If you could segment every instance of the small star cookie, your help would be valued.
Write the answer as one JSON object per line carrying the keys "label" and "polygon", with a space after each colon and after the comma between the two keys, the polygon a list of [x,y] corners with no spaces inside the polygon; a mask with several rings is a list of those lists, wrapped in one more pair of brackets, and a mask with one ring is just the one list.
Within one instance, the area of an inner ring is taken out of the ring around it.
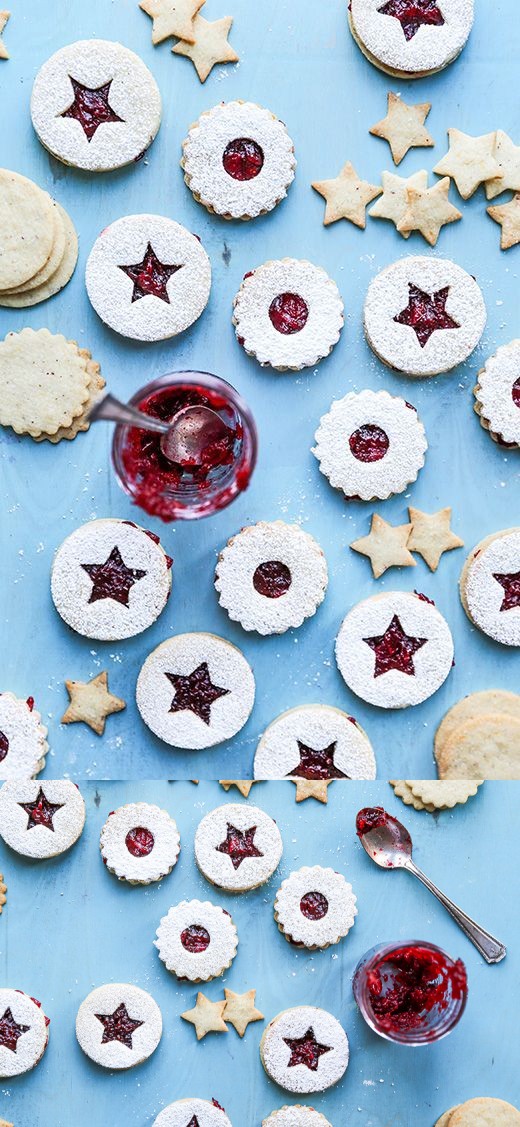
{"label": "small star cookie", "polygon": [[446,177],[430,188],[408,188],[406,193],[408,206],[402,219],[397,225],[397,229],[401,233],[409,234],[413,231],[419,231],[431,246],[435,246],[443,226],[462,219],[462,213],[449,201],[450,178]]}
{"label": "small star cookie", "polygon": [[513,198],[509,203],[488,208],[487,212],[490,217],[502,227],[501,246],[501,250],[506,250],[516,245],[520,242],[520,192],[517,192]]}
{"label": "small star cookie", "polygon": [[156,45],[170,37],[175,37],[189,43],[195,43],[193,23],[195,17],[204,4],[206,0],[141,0],[139,7],[153,19],[152,36],[152,43]]}
{"label": "small star cookie", "polygon": [[503,130],[497,130],[494,156],[498,163],[502,176],[496,179],[488,180],[485,185],[487,200],[493,199],[508,189],[516,192],[520,191],[520,146],[516,146]]}
{"label": "small star cookie", "polygon": [[75,681],[66,681],[65,686],[69,695],[70,703],[61,719],[62,725],[77,722],[84,722],[95,732],[100,736],[104,733],[106,718],[110,715],[126,708],[126,702],[110,693],[108,689],[108,673],[104,671],[86,683]]}
{"label": "small star cookie", "polygon": [[215,65],[240,61],[239,57],[228,42],[228,38],[233,22],[233,17],[226,17],[212,22],[206,21],[202,16],[197,15],[193,22],[194,43],[180,42],[172,47],[172,52],[191,59],[201,82],[204,83]]}
{"label": "small star cookie", "polygon": [[328,804],[328,788],[334,780],[323,780],[315,781],[304,779],[293,779],[296,787],[295,798],[296,802],[299,803],[312,798],[323,804]]}
{"label": "small star cookie", "polygon": [[447,507],[433,514],[427,514],[413,507],[409,507],[409,515],[411,523],[411,532],[408,542],[408,548],[422,556],[432,572],[437,570],[441,556],[446,552],[464,546],[463,540],[451,531],[450,525],[452,508]]}
{"label": "small star cookie", "polygon": [[255,1006],[256,990],[252,989],[243,994],[238,994],[226,988],[224,992],[226,1001],[225,1000],[224,1016],[225,1020],[232,1024],[241,1038],[243,1037],[248,1026],[251,1023],[264,1020],[264,1016]]}
{"label": "small star cookie", "polygon": [[477,137],[473,137],[455,128],[448,129],[449,147],[448,153],[438,162],[433,171],[441,175],[452,177],[462,198],[467,199],[471,197],[482,183],[491,180],[501,179],[503,175],[495,155],[496,132]]}
{"label": "small star cookie", "polygon": [[243,796],[247,798],[255,781],[243,780],[219,780],[219,783],[226,792],[232,787],[236,787]]}
{"label": "small star cookie", "polygon": [[375,512],[372,517],[370,534],[353,542],[350,546],[353,550],[368,557],[371,563],[374,578],[378,578],[391,567],[398,566],[416,566],[416,562],[407,547],[412,525],[392,526]]}
{"label": "small star cookie", "polygon": [[366,225],[366,217],[365,213],[367,205],[381,193],[381,188],[359,178],[351,162],[347,162],[337,177],[333,179],[313,182],[312,186],[326,201],[324,224],[326,226],[343,218],[351,222],[356,226],[364,229]]}
{"label": "small star cookie", "polygon": [[423,190],[427,188],[428,180],[428,174],[426,170],[422,170],[405,179],[385,170],[382,174],[383,193],[370,210],[369,215],[373,218],[387,219],[393,222],[403,238],[408,239],[411,232],[400,229],[399,224],[404,217],[409,207],[408,194],[408,189]]}
{"label": "small star cookie", "polygon": [[399,165],[411,147],[432,147],[436,144],[424,126],[425,121],[431,109],[431,103],[426,103],[411,105],[404,102],[399,95],[388,92],[388,111],[386,117],[374,125],[369,131],[372,135],[382,138],[389,143],[395,165]]}
{"label": "small star cookie", "polygon": [[[5,10],[0,12],[0,37],[10,17],[10,12]],[[4,44],[0,42],[0,59],[6,60],[10,57],[7,49]]]}
{"label": "small star cookie", "polygon": [[180,1015],[182,1019],[194,1025],[198,1042],[211,1032],[228,1032],[228,1027],[223,1019],[223,1015],[226,1008],[226,1001],[220,1002],[211,1002],[202,992],[198,992],[196,1004],[192,1009],[184,1012]]}
{"label": "small star cookie", "polygon": [[[4,874],[0,873],[0,915],[2,912],[3,906],[5,905],[7,897],[6,896],[7,891],[7,887],[4,882],[3,875]],[[0,1122],[0,1127],[1,1127],[1,1120]]]}

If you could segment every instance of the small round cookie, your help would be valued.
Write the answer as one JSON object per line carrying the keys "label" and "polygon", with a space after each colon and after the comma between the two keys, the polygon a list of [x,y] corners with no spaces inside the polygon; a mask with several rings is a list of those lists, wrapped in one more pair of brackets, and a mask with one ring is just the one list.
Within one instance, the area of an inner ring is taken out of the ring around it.
{"label": "small round cookie", "polygon": [[77,786],[69,780],[45,780],[40,782],[25,780],[6,781],[0,789],[0,836],[9,847],[21,855],[35,860],[46,859],[57,856],[71,848],[81,836],[85,821],[85,803]]}
{"label": "small round cookie", "polygon": [[502,690],[487,690],[470,694],[458,702],[446,713],[436,731],[434,739],[434,753],[437,760],[442,752],[447,741],[463,723],[473,720],[482,715],[487,715],[493,713],[502,713],[513,716],[520,721],[520,695]]}
{"label": "small round cookie", "polygon": [[68,536],[57,551],[52,565],[51,592],[56,609],[67,625],[81,635],[98,640],[118,640],[135,636],[149,627],[163,611],[171,590],[171,558],[167,556],[156,537],[132,522],[111,518],[93,520],[81,526]]}
{"label": "small round cookie", "polygon": [[457,727],[437,757],[438,772],[440,779],[520,779],[520,720],[508,715],[491,713],[468,721]]}
{"label": "small round cookie", "polygon": [[206,879],[216,886],[231,892],[244,892],[258,887],[268,881],[280,862],[283,850],[283,841],[276,822],[260,808],[245,804],[225,804],[209,812],[200,822],[195,835],[195,859],[198,867]]}
{"label": "small round cookie", "polygon": [[342,875],[331,868],[305,866],[291,874],[282,884],[276,895],[274,906],[274,916],[280,931],[289,943],[313,950],[337,944],[346,936],[353,925],[357,914],[356,899],[351,886]]}
{"label": "small round cookie", "polygon": [[18,698],[10,692],[0,692],[0,780],[15,779],[25,779],[36,776],[45,766],[45,757],[48,750],[47,729],[41,722],[41,715],[34,707],[34,700],[30,696],[26,701]]}
{"label": "small round cookie", "polygon": [[82,1050],[89,1058],[102,1067],[112,1070],[125,1070],[141,1064],[151,1056],[157,1047],[162,1035],[162,1017],[160,1008],[150,994],[139,987],[129,984],[110,983],[94,989],[80,1005],[76,1018],[76,1036]]}
{"label": "small round cookie", "polygon": [[341,399],[333,401],[330,411],[322,417],[315,435],[316,445],[311,449],[319,463],[320,470],[334,488],[341,489],[347,498],[363,500],[386,499],[394,494],[403,492],[416,479],[423,465],[428,444],[424,428],[415,408],[404,400],[385,391],[376,392],[367,389],[359,393],[349,393]]}
{"label": "small round cookie", "polygon": [[460,579],[460,594],[463,607],[470,621],[482,631],[496,641],[509,646],[520,646],[520,527],[494,533],[481,541],[471,552],[464,566]]}
{"label": "small round cookie", "polygon": [[164,1108],[153,1122],[152,1127],[195,1127],[196,1123],[200,1127],[232,1127],[230,1120],[222,1108],[216,1103],[197,1098],[190,1098],[177,1101]]}
{"label": "small round cookie", "polygon": [[160,644],[145,660],[138,677],[136,689],[137,706],[144,722],[160,739],[171,746],[193,749],[209,747],[231,738],[245,725],[253,707],[255,695],[255,682],[252,670],[241,651],[231,643],[215,635],[203,632],[194,632],[175,636]]}
{"label": "small round cookie", "polygon": [[350,689],[367,702],[382,708],[402,708],[421,703],[435,693],[445,681],[452,667],[454,652],[452,635],[446,621],[431,601],[418,594],[399,591],[372,596],[358,603],[345,617],[336,640],[336,658],[339,670]]}
{"label": "small round cookie", "polygon": [[245,275],[241,286],[234,299],[233,323],[238,341],[249,355],[255,357],[261,365],[270,366],[280,371],[296,371],[315,365],[330,353],[338,340],[344,323],[343,302],[336,284],[323,269],[307,261],[288,258],[267,262]]}
{"label": "small round cookie", "polygon": [[276,718],[263,733],[255,755],[254,768],[255,779],[299,778],[312,780],[341,779],[376,779],[376,766],[374,753],[367,735],[354,718],[335,707],[321,704],[309,704],[289,709]]}
{"label": "small round cookie", "polygon": [[20,990],[9,988],[0,988],[0,1079],[8,1078],[28,1072],[37,1065],[43,1056],[49,1040],[48,1030],[49,1022],[39,1002]]}
{"label": "small round cookie", "polygon": [[41,303],[61,291],[69,282],[74,272],[78,257],[78,239],[75,227],[70,217],[61,206],[55,202],[54,205],[60,215],[63,232],[63,252],[51,273],[48,269],[50,260],[42,270],[22,288],[8,293],[0,293],[0,306],[12,308],[26,308]]}
{"label": "small round cookie", "polygon": [[463,49],[471,32],[474,18],[474,0],[413,0],[352,0],[348,7],[350,28],[355,41],[365,56],[377,68],[394,77],[414,79],[440,71],[456,59]]}
{"label": "small round cookie", "polygon": [[121,44],[99,39],[78,41],[60,49],[45,62],[36,76],[31,97],[31,115],[34,128],[41,142],[54,157],[66,164],[89,171],[98,172],[112,170],[133,162],[143,155],[155,137],[161,122],[161,99],[158,87],[151,73],[139,57]]}
{"label": "small round cookie", "polygon": [[232,620],[239,622],[246,631],[254,630],[263,635],[284,633],[288,629],[300,626],[305,619],[314,615],[325,596],[328,582],[327,564],[322,549],[313,537],[299,527],[278,520],[270,522],[261,521],[243,529],[229,540],[219,556],[216,569],[215,584],[220,602]]}
{"label": "small round cookie", "polygon": [[511,1104],[500,1099],[488,1097],[479,1097],[467,1101],[453,1110],[449,1121],[450,1127],[520,1127],[520,1111]]}
{"label": "small round cookie", "polygon": [[333,1086],[340,1080],[347,1068],[349,1059],[349,1043],[344,1029],[333,1015],[322,1009],[311,1006],[301,1006],[283,1011],[271,1021],[264,1032],[260,1045],[261,1061],[268,1076],[281,1087],[289,1091],[303,1094],[323,1091]]}
{"label": "small round cookie", "polygon": [[101,831],[100,840],[100,849],[103,860],[109,871],[120,879],[132,884],[148,884],[160,880],[170,873],[177,861],[180,850],[180,836],[175,822],[168,812],[155,805],[143,802],[125,804],[111,812]]}
{"label": "small round cookie", "polygon": [[55,233],[53,204],[51,198],[31,180],[11,170],[0,169],[0,244],[2,251],[0,258],[0,290],[6,290],[24,285],[43,268],[51,255]]}
{"label": "small round cookie", "polygon": [[209,258],[198,237],[172,219],[152,214],[124,215],[103,230],[94,244],[87,261],[85,279],[88,296],[98,316],[114,331],[131,339],[148,342],[168,339],[186,330],[198,319],[207,305],[211,284],[211,267]]}
{"label": "small round cookie", "polygon": [[221,975],[230,967],[236,954],[238,943],[237,931],[229,913],[223,909],[209,902],[192,900],[182,902],[170,909],[166,916],[161,919],[154,944],[165,967],[180,979],[196,982],[205,982]]}
{"label": "small round cookie", "polygon": [[262,1127],[331,1127],[331,1125],[321,1113],[310,1107],[300,1105],[284,1106],[284,1107],[271,1113],[262,1123]]}
{"label": "small round cookie", "polygon": [[487,314],[482,292],[472,276],[451,260],[422,256],[412,256],[398,260],[380,272],[372,281],[367,292],[364,309],[364,328],[367,341],[378,358],[389,367],[412,377],[429,377],[451,370],[469,357],[479,342],[485,327]]}
{"label": "small round cookie", "polygon": [[520,448],[520,339],[501,347],[487,362],[478,374],[477,383],[474,389],[475,401],[475,410],[480,417],[481,425],[488,430],[494,441],[507,447]]}
{"label": "small round cookie", "polygon": [[294,178],[296,165],[293,143],[284,124],[267,109],[251,102],[233,101],[228,103],[221,103],[203,114],[191,128],[183,144],[182,166],[186,183],[197,201],[203,204],[208,210],[228,219],[250,220],[271,211],[287,195],[287,191]]}
{"label": "small round cookie", "polygon": [[11,427],[17,434],[29,434],[32,438],[55,435],[61,427],[69,427],[75,418],[82,414],[89,395],[90,374],[87,369],[87,357],[74,341],[69,341],[60,334],[52,334],[45,328],[36,331],[25,327],[20,333],[10,332],[0,344],[0,382],[2,389],[0,400],[0,424]]}

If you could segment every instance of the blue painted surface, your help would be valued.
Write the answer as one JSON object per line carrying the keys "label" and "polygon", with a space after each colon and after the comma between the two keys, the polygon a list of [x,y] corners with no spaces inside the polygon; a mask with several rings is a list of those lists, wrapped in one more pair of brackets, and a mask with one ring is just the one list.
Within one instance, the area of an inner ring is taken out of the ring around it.
{"label": "blue painted surface", "polygon": [[[367,560],[349,552],[348,543],[367,532],[373,505],[346,504],[321,476],[310,450],[316,425],[334,398],[365,386],[411,397],[425,423],[430,445],[426,466],[409,494],[413,504],[430,512],[452,503],[455,527],[470,548],[481,536],[518,522],[518,456],[500,451],[481,428],[472,410],[475,375],[487,355],[517,335],[518,251],[499,252],[500,229],[486,217],[483,191],[463,207],[464,219],[443,231],[435,253],[455,259],[478,278],[488,305],[489,321],[481,347],[462,369],[430,381],[410,381],[383,368],[364,343],[360,314],[367,286],[378,270],[406,253],[430,253],[418,234],[405,244],[389,223],[369,219],[365,233],[345,223],[323,229],[323,201],[309,188],[312,179],[336,176],[346,158],[372,183],[392,164],[388,146],[367,131],[385,112],[387,90],[401,90],[408,100],[434,103],[428,123],[437,148],[411,151],[401,165],[403,175],[434,164],[446,150],[446,129],[453,124],[476,135],[501,126],[516,138],[513,64],[520,48],[516,0],[477,3],[476,26],[460,61],[434,78],[408,84],[393,82],[367,64],[348,34],[344,0],[265,0],[263,4],[234,0],[232,40],[242,59],[238,67],[218,68],[202,87],[189,61],[171,56],[168,44],[152,49],[149,21],[133,0],[56,1],[52,8],[30,0],[13,4],[14,14],[4,34],[13,59],[1,65],[0,163],[32,176],[68,208],[81,234],[80,262],[73,281],[59,297],[30,311],[0,310],[0,335],[27,325],[60,331],[91,348],[114,392],[125,398],[153,377],[173,368],[206,367],[230,379],[251,403],[259,426],[262,453],[251,490],[224,513],[196,525],[159,526],[167,549],[175,555],[174,594],[161,620],[139,638],[111,646],[73,637],[54,612],[48,591],[52,554],[65,535],[91,516],[139,517],[116,485],[109,463],[110,429],[103,423],[69,444],[53,447],[2,434],[3,624],[9,644],[2,657],[2,684],[22,696],[33,695],[49,722],[53,754],[47,772],[81,777],[248,777],[258,736],[279,711],[304,702],[325,701],[356,714],[373,740],[381,778],[394,774],[433,775],[432,733],[447,707],[470,690],[492,687],[519,688],[518,654],[495,645],[470,627],[458,600],[457,581],[465,552],[446,555],[434,577],[420,559],[416,570],[392,571],[376,584]],[[121,172],[99,176],[81,174],[50,159],[33,134],[28,109],[32,79],[39,65],[59,46],[89,35],[119,39],[142,55],[158,79],[164,101],[164,124],[145,161]],[[167,214],[199,233],[212,261],[214,278],[209,308],[193,329],[175,341],[149,346],[131,344],[103,327],[89,304],[82,281],[86,257],[100,229],[118,216],[143,210]],[[344,614],[359,598],[394,588],[425,590],[445,614],[455,635],[457,664],[444,688],[425,705],[396,715],[373,709],[349,695],[333,663],[333,641]],[[254,713],[241,735],[231,743],[201,754],[169,750],[144,728],[133,704],[136,675],[148,652],[170,634],[190,630],[212,630],[240,645],[255,668],[258,690]],[[178,164],[181,143],[191,122],[220,99],[249,98],[269,106],[288,124],[298,159],[297,177],[287,200],[272,214],[250,224],[229,224],[208,215],[185,187]],[[330,566],[330,593],[315,618],[297,632],[263,640],[244,633],[218,606],[212,582],[216,553],[244,523],[275,518],[299,521],[321,541]],[[231,303],[245,270],[284,254],[322,263],[340,285],[347,311],[346,329],[336,350],[315,372],[282,375],[261,368],[238,347],[231,324]],[[60,730],[65,678],[85,679],[108,667],[113,691],[129,700],[127,712],[111,719],[103,742],[81,725]],[[404,494],[376,507],[393,524],[408,519]],[[217,0],[207,0],[207,18],[223,15]]]}
{"label": "blue painted surface", "polygon": [[[258,1127],[269,1112],[295,1100],[266,1079],[257,1053],[264,1023],[250,1025],[242,1042],[233,1030],[196,1042],[194,1030],[178,1016],[194,1004],[197,986],[179,982],[165,970],[152,943],[159,920],[173,904],[196,896],[229,909],[239,933],[238,954],[226,977],[201,986],[211,1001],[223,997],[223,985],[239,993],[256,987],[258,1006],[268,1020],[292,1005],[315,1004],[330,1010],[344,1025],[351,1044],[351,1062],[340,1085],[312,1101],[336,1127],[431,1127],[444,1109],[480,1094],[518,1102],[517,986],[519,973],[517,944],[518,867],[510,845],[517,825],[516,798],[507,784],[486,784],[467,805],[435,817],[405,808],[384,783],[332,786],[327,808],[310,801],[296,807],[291,783],[261,783],[249,797],[277,820],[285,845],[280,868],[265,887],[243,896],[227,895],[207,883],[193,864],[193,836],[200,817],[227,798],[217,783],[82,784],[88,812],[84,834],[69,855],[41,864],[24,863],[0,844],[0,867],[9,886],[7,906],[0,920],[0,981],[40,997],[51,1020],[50,1044],[40,1065],[32,1073],[0,1086],[0,1114],[20,1127],[150,1127],[161,1106],[185,1096],[215,1097],[226,1108],[234,1127]],[[416,1050],[389,1044],[371,1032],[358,1014],[351,992],[351,975],[360,956],[377,942],[414,938],[431,940],[466,962],[469,985],[469,1003],[458,1027],[442,1042]],[[165,1035],[150,1061],[126,1074],[110,1074],[89,1063],[75,1041],[74,1024],[77,1007],[93,987],[109,981],[134,982],[153,994],[163,1013]],[[293,869],[318,863],[333,866],[350,880],[358,899],[358,917],[348,937],[336,947],[313,953],[295,951],[278,932],[271,910],[280,881]],[[171,875],[155,887],[137,888],[120,883],[104,869],[98,849],[99,831],[111,809],[136,798],[160,804],[176,818],[181,835],[181,857]],[[355,838],[354,821],[358,807],[381,802],[411,829],[416,862],[455,900],[510,947],[505,961],[488,967],[438,903],[406,873],[380,871],[370,861]]]}

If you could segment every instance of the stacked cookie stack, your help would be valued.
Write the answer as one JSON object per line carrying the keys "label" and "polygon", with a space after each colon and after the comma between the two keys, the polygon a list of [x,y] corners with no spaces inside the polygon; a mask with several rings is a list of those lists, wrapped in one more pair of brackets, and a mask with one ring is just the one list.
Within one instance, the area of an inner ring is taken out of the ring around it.
{"label": "stacked cookie stack", "polygon": [[74,271],[78,255],[78,242],[75,228],[67,212],[34,182],[15,172],[0,169],[0,306],[23,308],[35,305],[58,293],[69,281]]}

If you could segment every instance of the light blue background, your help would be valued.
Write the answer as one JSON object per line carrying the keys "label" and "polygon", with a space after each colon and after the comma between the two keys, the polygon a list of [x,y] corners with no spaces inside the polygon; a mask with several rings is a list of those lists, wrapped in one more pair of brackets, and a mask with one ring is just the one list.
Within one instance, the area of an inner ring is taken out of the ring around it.
{"label": "light blue background", "polygon": [[[92,516],[140,517],[116,485],[109,463],[110,427],[102,423],[70,444],[37,445],[6,432],[2,435],[2,621],[7,643],[2,652],[2,687],[33,697],[48,721],[53,752],[46,771],[76,777],[248,777],[259,733],[281,710],[304,702],[323,701],[346,708],[360,719],[374,743],[380,775],[433,775],[432,734],[446,708],[469,691],[489,687],[519,688],[519,656],[473,631],[460,606],[456,583],[466,553],[451,552],[432,576],[419,558],[416,570],[392,571],[376,584],[367,560],[349,551],[348,543],[367,532],[373,505],[347,504],[320,474],[310,450],[318,420],[332,401],[352,389],[385,388],[416,403],[430,442],[426,465],[409,495],[413,504],[430,512],[452,503],[454,527],[470,547],[485,534],[518,523],[518,456],[495,447],[472,412],[475,375],[485,358],[518,334],[518,251],[499,252],[500,229],[486,216],[483,190],[463,206],[464,220],[442,231],[435,254],[452,257],[478,278],[488,306],[489,322],[481,346],[463,368],[430,381],[411,381],[382,367],[365,344],[360,316],[367,287],[375,273],[401,255],[431,253],[417,234],[405,244],[391,224],[369,219],[365,233],[344,222],[323,228],[323,201],[310,189],[311,180],[335,176],[347,158],[372,183],[393,166],[388,146],[367,132],[385,114],[387,90],[401,91],[409,101],[433,101],[428,123],[437,148],[411,151],[399,168],[403,175],[435,164],[446,150],[446,129],[454,125],[476,135],[501,126],[520,142],[515,118],[520,25],[515,0],[477,0],[476,24],[466,51],[452,67],[434,78],[408,84],[391,81],[368,64],[349,37],[344,0],[235,0],[228,6],[209,0],[203,13],[211,20],[229,11],[236,16],[231,38],[241,58],[239,66],[217,68],[202,87],[189,61],[171,56],[168,44],[152,49],[150,21],[133,0],[56,0],[50,7],[34,0],[13,0],[13,16],[4,33],[12,61],[0,64],[0,162],[32,177],[68,208],[80,232],[80,261],[73,281],[61,295],[31,311],[0,310],[0,336],[28,325],[62,332],[92,349],[112,390],[123,398],[168,369],[205,367],[231,380],[250,402],[260,427],[260,460],[251,489],[228,510],[207,521],[167,528],[151,521],[175,556],[173,597],[159,621],[143,635],[126,643],[102,644],[74,637],[54,612],[48,591],[52,554],[66,534]],[[120,40],[145,58],[159,82],[164,102],[164,124],[145,161],[115,174],[85,175],[52,160],[34,137],[29,114],[30,87],[38,66],[59,46],[89,35]],[[169,214],[199,234],[212,259],[214,278],[209,308],[192,330],[174,341],[148,346],[128,342],[107,330],[90,307],[82,281],[86,257],[100,229],[123,214],[141,211]],[[421,707],[396,715],[372,709],[349,694],[334,666],[333,642],[344,613],[359,599],[386,589],[416,587],[435,599],[454,630],[457,664],[442,690]],[[245,730],[229,745],[201,753],[172,752],[144,728],[133,704],[136,673],[150,650],[172,633],[208,629],[239,644],[254,667],[258,689],[255,710]],[[239,97],[267,105],[287,123],[298,157],[297,177],[287,199],[273,214],[249,224],[230,224],[211,216],[191,198],[178,165],[182,140],[191,122],[218,101]],[[219,608],[212,583],[216,552],[246,522],[278,518],[301,522],[323,545],[330,567],[330,592],[315,618],[298,631],[264,640],[246,634]],[[263,370],[238,347],[231,324],[231,302],[244,273],[269,258],[299,256],[323,265],[340,286],[346,305],[346,326],[339,345],[317,370],[296,375]],[[66,703],[64,678],[85,679],[108,667],[112,691],[128,700],[127,712],[111,719],[103,742],[81,725],[60,729],[59,720]],[[376,507],[392,523],[406,521],[407,494]]]}
{"label": "light blue background", "polygon": [[[385,783],[332,786],[327,808],[311,801],[295,806],[292,783],[261,783],[249,797],[277,820],[284,842],[283,862],[268,884],[247,895],[229,896],[204,881],[193,863],[193,836],[200,818],[227,798],[217,783],[84,783],[87,817],[84,834],[71,853],[45,863],[25,863],[0,844],[0,866],[8,885],[8,901],[0,922],[0,970],[2,983],[25,990],[41,1000],[51,1020],[50,1044],[41,1063],[32,1073],[0,1085],[0,1114],[19,1127],[148,1127],[164,1104],[191,1095],[217,1099],[226,1109],[234,1127],[257,1127],[273,1109],[298,1101],[266,1079],[257,1053],[264,1023],[250,1025],[242,1042],[233,1030],[196,1042],[195,1031],[178,1016],[195,1003],[197,986],[179,982],[165,970],[152,943],[160,918],[181,899],[207,899],[230,910],[239,934],[238,954],[226,976],[200,987],[211,1000],[223,998],[223,985],[238,993],[256,987],[258,1007],[268,1020],[291,1005],[314,1004],[330,1010],[343,1024],[350,1040],[351,1060],[343,1081],[327,1094],[308,1099],[337,1127],[430,1127],[447,1107],[481,1094],[518,1102],[517,908],[520,891],[516,858],[510,846],[518,825],[515,789],[506,783],[487,784],[465,806],[434,817],[405,808]],[[367,1028],[357,1011],[351,992],[351,975],[361,954],[378,942],[415,938],[434,941],[468,966],[469,1002],[459,1025],[443,1042],[415,1050],[385,1042]],[[163,1041],[148,1063],[125,1074],[110,1074],[85,1059],[75,1040],[74,1025],[78,1005],[92,988],[109,981],[131,981],[150,991],[161,1007],[164,1021]],[[350,880],[358,899],[358,915],[350,935],[337,946],[315,953],[295,951],[278,932],[271,910],[280,881],[294,869],[318,863],[336,868]],[[99,831],[109,812],[122,803],[137,799],[159,803],[176,818],[181,835],[181,856],[172,874],[155,887],[137,888],[119,882],[104,869],[99,852]],[[408,826],[415,843],[414,858],[432,879],[511,949],[498,966],[487,966],[441,906],[408,874],[378,870],[355,838],[355,815],[360,805],[382,803]],[[231,801],[243,802],[235,790]]]}

